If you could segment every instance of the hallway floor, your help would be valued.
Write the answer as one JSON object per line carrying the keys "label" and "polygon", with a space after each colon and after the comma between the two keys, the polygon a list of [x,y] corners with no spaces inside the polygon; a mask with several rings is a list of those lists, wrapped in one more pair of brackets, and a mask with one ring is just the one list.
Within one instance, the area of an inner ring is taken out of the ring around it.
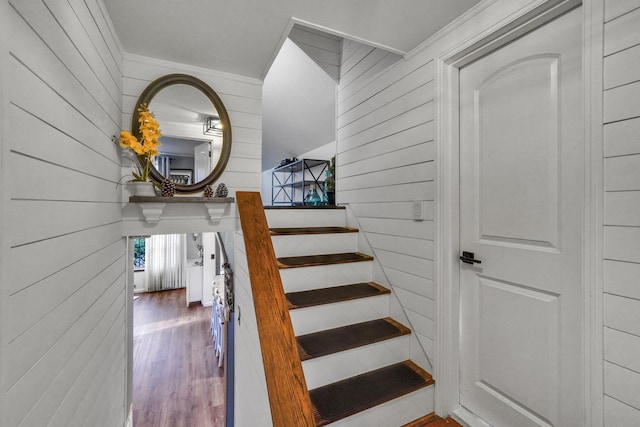
{"label": "hallway floor", "polygon": [[193,304],[187,308],[185,304],[185,289],[139,294],[134,303],[133,419],[135,427],[224,427],[224,370],[218,367],[210,332],[210,322],[211,308]]}

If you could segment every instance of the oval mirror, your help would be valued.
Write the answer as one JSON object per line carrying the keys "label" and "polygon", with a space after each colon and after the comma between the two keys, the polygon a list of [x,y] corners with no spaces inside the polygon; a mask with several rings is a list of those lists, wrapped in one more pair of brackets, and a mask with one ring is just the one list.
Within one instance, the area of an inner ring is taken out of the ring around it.
{"label": "oval mirror", "polygon": [[152,179],[158,183],[167,178],[176,184],[176,192],[191,193],[200,191],[220,177],[226,166],[231,152],[231,124],[225,107],[217,93],[202,81],[192,76],[181,74],[173,74],[158,78],[146,87],[140,96],[134,109],[132,120],[132,133],[139,139],[138,120],[139,116],[138,107],[145,102],[159,124],[162,135],[159,155],[155,157],[150,173]]}

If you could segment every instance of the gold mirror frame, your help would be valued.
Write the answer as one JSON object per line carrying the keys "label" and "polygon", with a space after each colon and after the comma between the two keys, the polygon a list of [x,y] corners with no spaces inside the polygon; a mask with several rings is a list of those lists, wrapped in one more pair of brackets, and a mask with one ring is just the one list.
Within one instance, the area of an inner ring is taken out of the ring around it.
{"label": "gold mirror frame", "polygon": [[[148,85],[140,95],[134,109],[131,127],[133,135],[140,139],[141,136],[138,127],[138,122],[139,116],[138,107],[143,103],[149,105],[154,97],[163,89],[170,86],[178,84],[184,84],[189,85],[199,90],[210,100],[217,111],[219,117],[222,125],[222,148],[219,159],[216,165],[206,178],[197,183],[188,185],[182,184],[175,184],[176,193],[191,193],[202,191],[206,186],[211,184],[219,178],[226,167],[231,153],[231,123],[226,109],[222,101],[216,92],[204,82],[192,76],[183,74],[171,74],[159,78]],[[155,182],[161,183],[166,177],[161,174],[152,164],[149,172],[151,177]],[[159,127],[162,128],[161,122]]]}

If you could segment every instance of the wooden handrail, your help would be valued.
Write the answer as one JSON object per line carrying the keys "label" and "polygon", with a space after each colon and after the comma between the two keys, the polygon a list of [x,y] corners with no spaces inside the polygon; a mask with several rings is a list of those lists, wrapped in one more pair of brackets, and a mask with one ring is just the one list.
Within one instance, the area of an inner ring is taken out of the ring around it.
{"label": "wooden handrail", "polygon": [[313,411],[291,322],[278,267],[260,194],[256,192],[236,192],[237,206],[243,233],[256,317],[272,417],[273,427],[316,427]]}

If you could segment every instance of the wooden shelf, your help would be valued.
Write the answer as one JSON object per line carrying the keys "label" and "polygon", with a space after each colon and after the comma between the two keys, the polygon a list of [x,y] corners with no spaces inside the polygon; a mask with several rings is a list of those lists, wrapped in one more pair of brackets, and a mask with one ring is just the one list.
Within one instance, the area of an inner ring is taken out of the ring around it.
{"label": "wooden shelf", "polygon": [[130,196],[128,202],[139,204],[146,221],[146,222],[154,224],[159,222],[162,216],[164,209],[167,204],[203,204],[207,211],[210,221],[214,223],[220,222],[226,210],[231,203],[236,202],[233,197],[217,198],[177,196],[173,197],[141,196]]}

